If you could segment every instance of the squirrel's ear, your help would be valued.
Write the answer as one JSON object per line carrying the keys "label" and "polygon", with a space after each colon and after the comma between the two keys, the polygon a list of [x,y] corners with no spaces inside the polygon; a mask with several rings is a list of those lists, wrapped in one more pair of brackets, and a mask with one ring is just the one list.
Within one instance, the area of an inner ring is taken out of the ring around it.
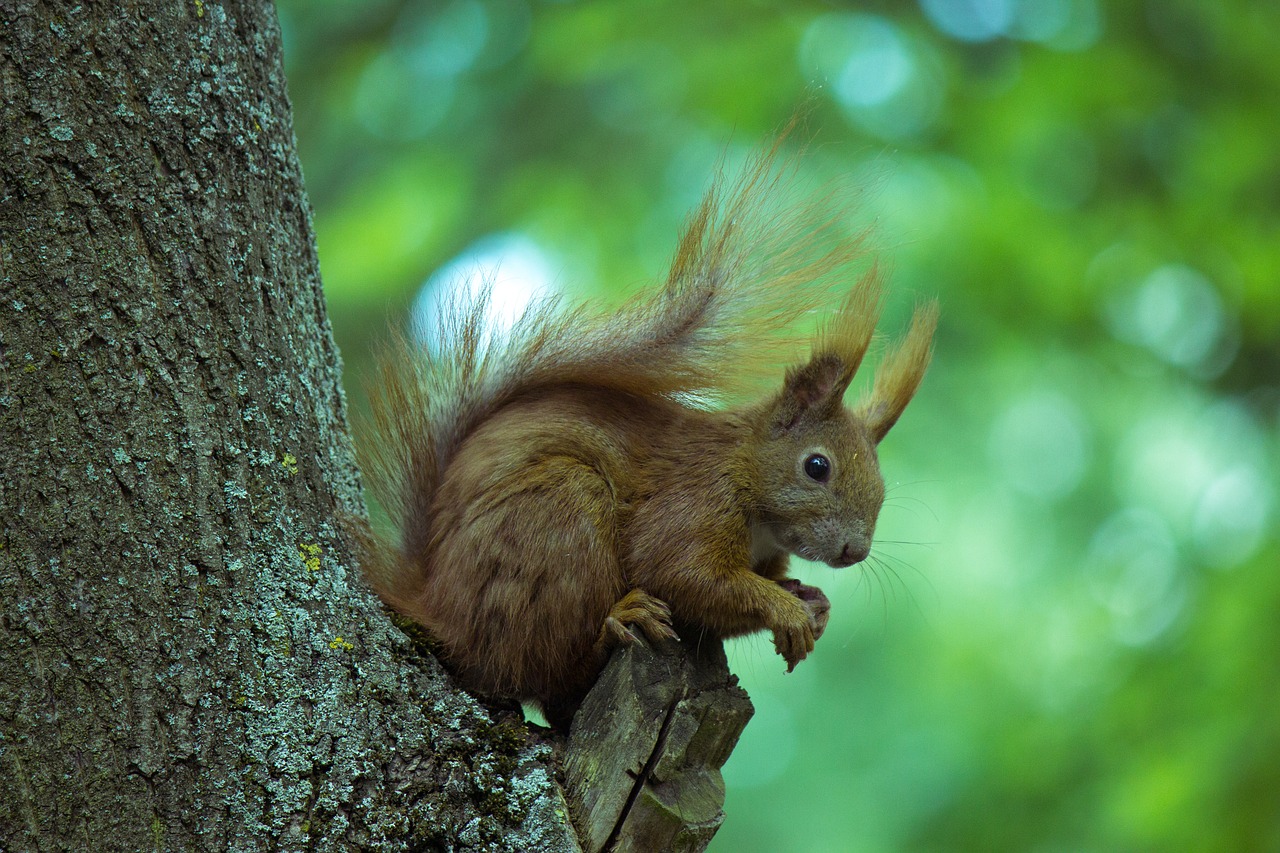
{"label": "squirrel's ear", "polygon": [[808,363],[788,370],[783,390],[774,407],[774,428],[782,432],[788,431],[807,415],[814,414],[820,417],[825,414],[834,406],[839,406],[853,374],[839,356],[833,353],[815,354]]}
{"label": "squirrel's ear", "polygon": [[887,354],[878,368],[870,399],[861,406],[859,413],[865,421],[875,442],[879,443],[897,421],[917,390],[931,359],[933,336],[937,325],[939,309],[935,300],[916,307],[909,330],[903,340]]}

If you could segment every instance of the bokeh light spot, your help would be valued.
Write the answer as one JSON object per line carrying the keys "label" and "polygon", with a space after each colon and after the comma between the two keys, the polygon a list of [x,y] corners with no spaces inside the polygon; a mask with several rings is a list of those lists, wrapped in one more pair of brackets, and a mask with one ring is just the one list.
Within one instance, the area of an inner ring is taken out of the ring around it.
{"label": "bokeh light spot", "polygon": [[834,96],[849,120],[864,131],[886,139],[897,139],[918,134],[933,122],[940,106],[942,81],[933,64],[927,61],[920,45],[909,40],[893,22],[879,16],[850,13],[833,13],[816,18],[806,30],[800,44],[799,62],[806,73],[830,84]]}
{"label": "bokeh light spot", "polygon": [[942,32],[959,40],[975,42],[988,41],[1004,34],[1014,21],[1014,0],[921,0],[921,6],[927,17]]}
{"label": "bokeh light spot", "polygon": [[837,94],[844,103],[857,107],[872,107],[883,103],[901,92],[913,73],[912,60],[902,39],[891,25],[881,20],[871,19],[859,31],[858,43],[847,58],[835,83]]}
{"label": "bokeh light spot", "polygon": [[443,305],[472,302],[488,289],[487,328],[495,337],[510,329],[530,305],[555,293],[552,263],[543,250],[527,236],[517,233],[504,233],[484,238],[473,244],[430,276],[415,299],[411,315],[414,334],[423,345],[433,349],[439,346],[447,330],[441,328],[440,316]]}
{"label": "bokeh light spot", "polygon": [[408,6],[393,34],[394,42],[410,59],[416,73],[432,77],[452,77],[470,69],[475,63],[488,42],[489,34],[489,21],[485,6],[475,0],[460,0],[441,6]]}
{"label": "bokeh light spot", "polygon": [[1210,565],[1220,568],[1231,568],[1250,558],[1257,550],[1266,531],[1273,498],[1273,489],[1254,468],[1239,464],[1217,475],[1202,492],[1195,510],[1192,532],[1198,551]]}
{"label": "bokeh light spot", "polygon": [[1040,43],[1059,50],[1072,51],[1082,50],[1096,43],[1101,34],[1102,20],[1096,0],[1016,0],[1014,18],[1007,32],[1012,37]]}
{"label": "bokeh light spot", "polygon": [[1262,472],[1269,469],[1266,434],[1253,417],[1241,404],[1227,401],[1190,413],[1188,404],[1153,414],[1134,425],[1120,446],[1120,488],[1132,502],[1158,511],[1176,527],[1209,565],[1225,568],[1239,564],[1253,555],[1264,541],[1272,511],[1274,488]]}
{"label": "bokeh light spot", "polygon": [[1191,370],[1202,376],[1215,376],[1229,365],[1238,347],[1236,319],[1228,314],[1216,289],[1211,282],[1196,270],[1181,264],[1167,264],[1154,270],[1132,290],[1113,298],[1109,306],[1109,318],[1114,333],[1121,339],[1144,346],[1165,362]]}
{"label": "bokeh light spot", "polygon": [[1121,510],[1108,519],[1094,535],[1086,561],[1088,579],[1095,598],[1106,607],[1112,618],[1114,632],[1118,639],[1129,645],[1143,645],[1157,638],[1170,626],[1185,604],[1187,592],[1174,538],[1163,518],[1153,511],[1136,507]]}

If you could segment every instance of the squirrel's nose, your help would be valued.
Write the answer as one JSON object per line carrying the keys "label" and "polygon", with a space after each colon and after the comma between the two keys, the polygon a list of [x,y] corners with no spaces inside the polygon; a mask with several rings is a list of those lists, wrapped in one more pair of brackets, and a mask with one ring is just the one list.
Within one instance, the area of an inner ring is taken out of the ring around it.
{"label": "squirrel's nose", "polygon": [[855,541],[846,543],[843,548],[841,555],[841,562],[845,565],[851,565],[863,561],[868,557],[870,550],[870,543],[864,539],[860,539]]}

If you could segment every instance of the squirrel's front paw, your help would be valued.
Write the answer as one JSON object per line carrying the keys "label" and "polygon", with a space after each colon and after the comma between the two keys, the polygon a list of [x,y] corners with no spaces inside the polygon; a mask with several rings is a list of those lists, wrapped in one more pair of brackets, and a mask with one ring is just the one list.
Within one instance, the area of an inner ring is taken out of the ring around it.
{"label": "squirrel's front paw", "polygon": [[771,625],[776,650],[788,663],[787,673],[793,671],[796,665],[813,650],[815,642],[815,622],[805,604],[797,597],[788,597],[785,604],[780,604]]}
{"label": "squirrel's front paw", "polygon": [[815,642],[822,636],[829,621],[831,603],[821,589],[815,586],[806,585],[795,579],[788,578],[777,582],[779,586],[798,598],[803,604],[813,620]]}

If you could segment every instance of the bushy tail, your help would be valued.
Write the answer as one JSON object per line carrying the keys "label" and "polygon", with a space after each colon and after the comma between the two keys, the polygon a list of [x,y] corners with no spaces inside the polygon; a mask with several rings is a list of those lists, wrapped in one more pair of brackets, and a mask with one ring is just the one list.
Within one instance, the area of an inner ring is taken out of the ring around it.
{"label": "bushy tail", "polygon": [[[848,289],[855,275],[849,267],[863,255],[866,232],[853,229],[834,191],[821,198],[799,201],[793,166],[779,167],[781,141],[754,159],[734,182],[717,179],[685,225],[664,287],[637,297],[617,311],[565,310],[555,298],[534,305],[500,341],[486,324],[487,293],[467,302],[454,297],[441,306],[438,347],[419,350],[397,345],[383,360],[371,386],[372,436],[366,436],[365,471],[370,475],[376,494],[401,534],[399,564],[419,566],[428,543],[431,503],[445,468],[468,433],[515,396],[542,385],[573,383],[622,390],[640,395],[674,397],[692,405],[733,398],[768,369],[776,371],[780,362],[795,359],[810,331],[801,318],[833,303],[833,288]],[[379,572],[375,564],[371,577],[379,592],[393,604],[411,594],[412,580],[391,566]]]}

